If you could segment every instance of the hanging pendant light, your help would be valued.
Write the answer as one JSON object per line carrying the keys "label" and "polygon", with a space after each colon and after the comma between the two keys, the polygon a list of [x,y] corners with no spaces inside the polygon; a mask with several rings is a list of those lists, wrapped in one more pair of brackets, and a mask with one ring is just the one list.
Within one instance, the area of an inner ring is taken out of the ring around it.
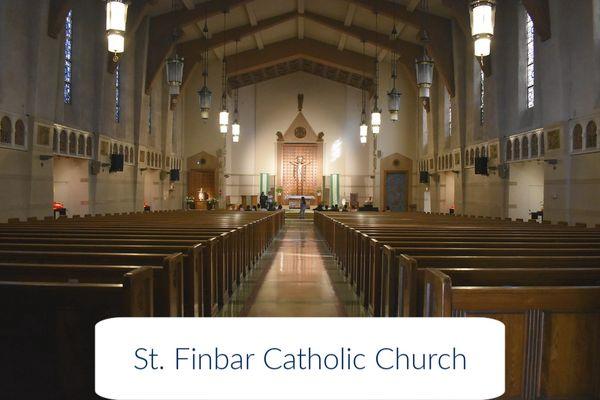
{"label": "hanging pendant light", "polygon": [[[240,125],[238,121],[239,115],[238,109],[239,99],[239,88],[236,87],[234,94],[234,121],[232,125],[232,137],[234,143],[238,143],[240,137],[241,129]],[[236,57],[238,53],[238,45],[239,39],[236,39],[235,52]]]}
{"label": "hanging pendant light", "polygon": [[177,95],[180,93],[180,89],[183,79],[184,59],[175,54],[174,56],[166,61],[166,70],[167,80],[169,87],[169,94],[173,95]]}
{"label": "hanging pendant light", "polygon": [[472,0],[470,4],[471,34],[474,40],[474,50],[475,56],[480,57],[489,56],[491,51],[491,41],[494,35],[495,17],[495,11],[496,5],[494,0]]}
{"label": "hanging pendant light", "polygon": [[[399,117],[400,103],[400,99],[401,93],[397,90],[396,85],[398,62],[398,55],[395,50],[395,45],[394,49],[391,54],[391,75],[393,86],[391,90],[387,93],[388,99],[388,110],[390,114],[390,118],[392,122],[398,121]],[[394,41],[398,38],[398,33],[396,29],[395,23],[392,31],[391,38]]]}
{"label": "hanging pendant light", "polygon": [[434,61],[429,57],[426,46],[429,41],[427,31],[423,30],[421,32],[421,41],[423,44],[423,55],[415,61],[416,67],[417,85],[419,89],[419,97],[423,99],[429,99],[430,95],[430,89],[432,85],[433,79]]}
{"label": "hanging pendant light", "polygon": [[207,85],[208,73],[208,37],[209,33],[207,25],[207,21],[205,18],[205,25],[204,23],[203,33],[205,42],[203,51],[202,55],[203,79],[203,87],[197,92],[199,99],[200,111],[200,115],[203,120],[207,120],[209,117],[209,112],[211,107],[212,99],[212,93]]}
{"label": "hanging pendant light", "polygon": [[[176,52],[175,52],[174,56],[168,59],[165,64],[165,67],[167,82],[169,86],[169,95],[179,95],[183,79],[184,59],[178,56]],[[174,28],[172,36],[174,45],[180,36],[180,32],[178,28]],[[172,0],[172,11],[175,11],[175,0]]]}
{"label": "hanging pendant light", "polygon": [[[359,136],[361,144],[367,144],[368,129],[366,111],[366,94],[364,78],[365,73],[364,68],[362,72],[363,74],[363,79],[361,87],[361,97],[362,107],[361,118],[361,122],[359,126]],[[365,42],[366,41],[362,40],[363,52],[363,57],[366,57],[365,52]]]}
{"label": "hanging pendant light", "polygon": [[[381,119],[381,110],[379,109],[378,100],[379,96],[378,95],[379,86],[378,88],[379,78],[378,43],[376,40],[375,63],[375,84],[374,105],[371,114],[371,128],[374,135],[380,133]],[[376,35],[378,32],[378,15],[376,11],[375,15],[376,21]]]}
{"label": "hanging pendant light", "polygon": [[226,9],[223,13],[224,17],[223,44],[223,50],[222,73],[222,88],[221,107],[221,111],[219,114],[219,118],[220,132],[223,134],[227,134],[228,130],[229,120],[229,113],[227,107],[227,74],[226,51],[226,16],[227,12]]}
{"label": "hanging pendant light", "polygon": [[106,28],[108,44],[108,51],[114,54],[113,62],[117,62],[120,54],[124,52],[125,44],[125,37],[127,16],[128,2],[121,0],[109,0],[106,4]]}

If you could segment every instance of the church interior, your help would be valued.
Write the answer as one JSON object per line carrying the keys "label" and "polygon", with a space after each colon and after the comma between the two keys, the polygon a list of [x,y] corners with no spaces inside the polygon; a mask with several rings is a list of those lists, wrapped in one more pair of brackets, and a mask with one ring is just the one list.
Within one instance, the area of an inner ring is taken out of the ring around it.
{"label": "church interior", "polygon": [[100,399],[94,392],[94,324],[109,317],[485,317],[502,321],[506,328],[505,399],[600,399],[600,201],[600,95],[600,0],[1,0],[0,11],[0,143],[0,203],[0,334],[8,361],[0,364],[1,397],[20,399]]}

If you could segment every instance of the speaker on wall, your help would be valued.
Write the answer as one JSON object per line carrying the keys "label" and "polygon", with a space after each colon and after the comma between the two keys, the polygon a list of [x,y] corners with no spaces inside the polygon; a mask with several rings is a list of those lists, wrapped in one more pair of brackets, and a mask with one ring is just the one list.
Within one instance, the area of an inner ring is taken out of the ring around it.
{"label": "speaker on wall", "polygon": [[176,182],[180,180],[180,170],[178,169],[171,169],[170,172],[170,181],[172,182]]}
{"label": "speaker on wall", "polygon": [[475,174],[478,175],[489,175],[488,170],[488,158],[486,157],[476,157],[475,160]]}
{"label": "speaker on wall", "polygon": [[111,154],[111,160],[109,172],[118,172],[123,171],[124,167],[124,158],[123,154]]}
{"label": "speaker on wall", "polygon": [[420,177],[419,179],[420,183],[424,183],[425,184],[429,183],[429,175],[428,171],[420,171]]}

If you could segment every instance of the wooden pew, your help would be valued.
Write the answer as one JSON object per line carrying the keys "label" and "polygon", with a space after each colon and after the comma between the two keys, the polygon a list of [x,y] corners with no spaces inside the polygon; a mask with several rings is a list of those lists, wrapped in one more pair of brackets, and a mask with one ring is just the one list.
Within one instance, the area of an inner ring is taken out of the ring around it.
{"label": "wooden pew", "polygon": [[2,276],[0,283],[0,339],[4,344],[1,370],[2,377],[2,394],[4,398],[88,399],[93,392],[93,366],[94,360],[93,331],[95,323],[107,317],[153,317],[153,271],[148,267],[125,270],[121,270],[121,281],[113,283],[65,283],[60,276],[57,280],[33,280],[6,281],[7,275]]}
{"label": "wooden pew", "polygon": [[67,252],[20,251],[0,250],[0,259],[5,263],[19,263],[89,265],[118,265],[151,266],[154,274],[154,311],[156,316],[169,317],[183,316],[183,257],[182,253],[172,254],[152,254],[118,253]]}
{"label": "wooden pew", "polygon": [[596,399],[600,397],[600,364],[598,360],[600,349],[600,270],[573,269],[499,271],[500,275],[495,275],[488,270],[459,271],[447,269],[424,269],[424,298],[423,315],[430,317],[484,317],[493,318],[503,322],[506,328],[506,391],[502,399],[520,398],[525,399]]}

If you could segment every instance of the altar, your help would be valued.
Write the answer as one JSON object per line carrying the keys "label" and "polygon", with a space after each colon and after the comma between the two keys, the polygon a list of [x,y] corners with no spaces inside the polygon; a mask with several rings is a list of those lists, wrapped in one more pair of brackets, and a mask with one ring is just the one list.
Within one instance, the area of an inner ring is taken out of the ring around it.
{"label": "altar", "polygon": [[316,199],[315,198],[314,196],[306,195],[289,195],[285,197],[287,201],[289,206],[289,209],[300,209],[301,199],[303,197],[304,197],[308,208],[310,208],[311,204],[311,202]]}
{"label": "altar", "polygon": [[304,95],[298,94],[298,113],[285,132],[277,132],[277,163],[276,186],[281,188],[282,197],[281,204],[288,205],[290,209],[298,209],[300,205],[300,199],[304,196],[308,205],[315,204],[323,182],[323,158],[324,136],[323,132],[316,133],[302,113]]}

